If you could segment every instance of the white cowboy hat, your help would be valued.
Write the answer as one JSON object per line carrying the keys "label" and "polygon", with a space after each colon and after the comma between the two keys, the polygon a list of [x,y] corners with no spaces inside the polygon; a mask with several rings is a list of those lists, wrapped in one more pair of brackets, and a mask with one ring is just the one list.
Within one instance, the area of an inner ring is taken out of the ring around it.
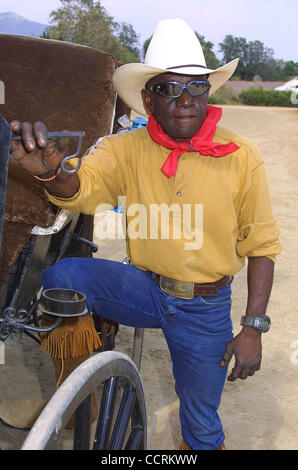
{"label": "white cowboy hat", "polygon": [[144,88],[147,81],[156,75],[168,72],[172,72],[177,74],[196,75],[202,75],[209,74],[209,81],[211,85],[210,94],[212,94],[230,78],[236,69],[239,59],[235,59],[227,64],[215,70],[207,68],[202,47],[196,35],[186,22],[181,19],[167,19],[159,21],[152,37],[143,63],[131,63],[120,66],[116,71],[113,78],[113,82],[116,90],[121,99],[133,110],[142,115],[147,115],[142,102],[141,91]]}

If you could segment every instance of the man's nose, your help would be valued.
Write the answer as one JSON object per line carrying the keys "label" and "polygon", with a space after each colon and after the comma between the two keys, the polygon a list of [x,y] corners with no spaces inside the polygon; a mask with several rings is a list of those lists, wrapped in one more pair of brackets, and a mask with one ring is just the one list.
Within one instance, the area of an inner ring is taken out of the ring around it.
{"label": "man's nose", "polygon": [[184,106],[188,106],[192,105],[193,101],[193,97],[191,96],[187,90],[188,89],[184,89],[182,93],[177,99],[179,105]]}

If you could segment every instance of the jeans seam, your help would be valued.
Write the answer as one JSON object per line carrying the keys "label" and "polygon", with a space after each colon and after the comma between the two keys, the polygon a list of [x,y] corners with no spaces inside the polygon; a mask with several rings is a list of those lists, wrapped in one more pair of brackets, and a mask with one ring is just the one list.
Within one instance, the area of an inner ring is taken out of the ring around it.
{"label": "jeans seam", "polygon": [[203,305],[210,306],[215,305],[213,306],[227,305],[231,303],[231,301],[230,300],[222,302],[208,302],[204,299],[201,296],[201,300],[203,304]]}

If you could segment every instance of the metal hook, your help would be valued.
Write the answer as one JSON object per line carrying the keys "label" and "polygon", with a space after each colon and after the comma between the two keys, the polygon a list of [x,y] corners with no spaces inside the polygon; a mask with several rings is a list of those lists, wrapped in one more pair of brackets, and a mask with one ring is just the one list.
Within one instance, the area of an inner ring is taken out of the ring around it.
{"label": "metal hook", "polygon": [[[82,144],[82,140],[87,134],[83,131],[63,131],[59,132],[47,132],[47,139],[54,139],[66,137],[67,138],[78,138],[78,143],[76,152],[72,155],[65,157],[61,162],[61,168],[64,173],[71,174],[76,173],[79,169],[81,165],[81,159],[79,159],[76,167],[70,170],[64,166],[69,160],[78,156],[81,150]],[[21,140],[20,134],[13,133],[13,140]]]}
{"label": "metal hook", "polygon": [[72,174],[76,173],[79,169],[81,165],[81,159],[78,159],[78,162],[76,167],[72,169],[71,170],[65,167],[65,165],[69,160],[78,156],[81,150],[82,144],[82,138],[86,136],[85,132],[83,131],[74,131],[70,132],[62,132],[62,134],[65,134],[65,137],[74,138],[78,138],[78,142],[77,149],[75,153],[75,154],[65,157],[61,162],[61,168],[64,173],[68,174]]}

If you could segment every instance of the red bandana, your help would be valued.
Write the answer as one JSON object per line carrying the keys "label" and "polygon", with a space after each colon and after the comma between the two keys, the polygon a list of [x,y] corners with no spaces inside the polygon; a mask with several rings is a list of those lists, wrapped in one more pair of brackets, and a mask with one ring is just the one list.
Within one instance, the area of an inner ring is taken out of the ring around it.
{"label": "red bandana", "polygon": [[162,170],[168,178],[174,175],[176,172],[180,155],[185,152],[199,152],[200,154],[215,157],[222,157],[234,152],[240,148],[232,142],[225,144],[216,143],[212,141],[214,137],[216,129],[216,125],[222,116],[222,109],[209,105],[207,107],[205,119],[200,129],[190,140],[181,142],[176,142],[165,133],[153,114],[150,115],[147,127],[149,133],[152,139],[157,143],[167,148],[172,150],[172,151],[167,158],[162,168]]}

